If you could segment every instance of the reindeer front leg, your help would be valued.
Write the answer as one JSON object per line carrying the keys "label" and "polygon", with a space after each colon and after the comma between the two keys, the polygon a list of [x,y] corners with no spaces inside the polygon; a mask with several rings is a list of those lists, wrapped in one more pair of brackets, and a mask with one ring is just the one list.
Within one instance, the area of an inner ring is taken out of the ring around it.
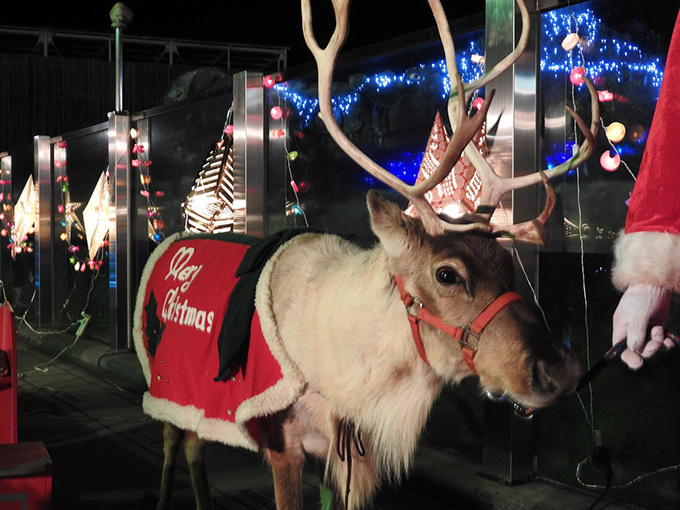
{"label": "reindeer front leg", "polygon": [[280,414],[268,420],[265,425],[266,433],[266,444],[264,448],[265,455],[271,465],[274,479],[275,497],[277,510],[302,510],[303,506],[302,491],[302,478],[304,455],[302,444],[296,429],[297,425],[294,418],[290,418],[283,420]]}
{"label": "reindeer front leg", "polygon": [[277,510],[302,510],[302,474],[303,456],[301,450],[295,449],[286,449],[279,451],[268,449],[266,453],[272,468],[274,483],[276,504]]}
{"label": "reindeer front leg", "polygon": [[169,423],[165,422],[163,435],[164,441],[163,447],[164,453],[164,460],[162,470],[160,497],[156,510],[168,510],[171,508],[172,496],[176,470],[176,461],[182,439],[184,434],[182,430]]}
{"label": "reindeer front leg", "polygon": [[196,510],[212,510],[213,508],[205,461],[205,449],[206,445],[205,441],[197,436],[195,432],[187,431],[185,436],[184,449],[196,500]]}

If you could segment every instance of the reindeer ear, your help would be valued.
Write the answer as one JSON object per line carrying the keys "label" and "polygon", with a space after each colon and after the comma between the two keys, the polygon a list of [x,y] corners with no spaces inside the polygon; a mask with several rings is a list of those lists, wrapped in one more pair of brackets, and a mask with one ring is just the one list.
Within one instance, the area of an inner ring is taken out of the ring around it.
{"label": "reindeer ear", "polygon": [[398,257],[413,247],[415,243],[419,243],[419,237],[416,233],[420,231],[418,222],[406,214],[395,204],[382,198],[379,192],[372,190],[367,194],[367,203],[370,215],[372,230],[379,239],[387,254],[393,257]]}

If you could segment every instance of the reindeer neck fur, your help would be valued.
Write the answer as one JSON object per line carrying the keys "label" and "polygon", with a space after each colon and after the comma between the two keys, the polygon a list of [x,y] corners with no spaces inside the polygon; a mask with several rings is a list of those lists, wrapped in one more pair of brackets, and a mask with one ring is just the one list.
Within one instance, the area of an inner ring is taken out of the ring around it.
{"label": "reindeer neck fur", "polygon": [[317,392],[327,400],[332,411],[338,417],[352,419],[374,451],[381,455],[376,461],[388,478],[397,478],[408,468],[432,404],[440,392],[443,382],[419,357],[415,348],[410,327],[388,266],[388,256],[380,245],[368,250],[363,250],[337,236],[305,234],[292,239],[290,246],[277,261],[272,278],[272,290],[274,313],[286,351],[305,377],[311,391]]}

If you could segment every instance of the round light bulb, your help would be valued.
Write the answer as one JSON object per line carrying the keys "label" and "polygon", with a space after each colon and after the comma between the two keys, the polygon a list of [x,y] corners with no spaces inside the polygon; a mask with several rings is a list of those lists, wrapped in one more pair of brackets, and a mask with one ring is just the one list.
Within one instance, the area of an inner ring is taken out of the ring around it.
{"label": "round light bulb", "polygon": [[279,106],[275,106],[271,108],[270,113],[271,117],[275,120],[279,120],[282,118],[283,114],[283,110]]}
{"label": "round light bulb", "polygon": [[645,135],[645,131],[644,127],[639,124],[634,124],[630,130],[629,137],[633,142],[638,143],[644,140]]}
{"label": "round light bulb", "polygon": [[267,88],[271,88],[275,85],[276,81],[274,77],[270,75],[263,77],[263,85]]}
{"label": "round light bulb", "polygon": [[610,172],[617,170],[620,164],[620,158],[619,154],[615,151],[613,156],[609,153],[613,152],[608,150],[601,155],[600,159],[600,163],[603,169]]}
{"label": "round light bulb", "polygon": [[569,33],[563,40],[561,44],[562,48],[566,51],[570,51],[574,49],[574,47],[578,44],[579,40],[579,36],[575,33]]}
{"label": "round light bulb", "polygon": [[571,71],[570,76],[570,80],[573,85],[579,86],[584,83],[583,76],[585,74],[585,70],[582,66],[578,66]]}
{"label": "round light bulb", "polygon": [[613,143],[618,143],[622,141],[625,136],[626,132],[626,128],[622,123],[618,122],[612,122],[606,129],[606,134],[609,140]]}

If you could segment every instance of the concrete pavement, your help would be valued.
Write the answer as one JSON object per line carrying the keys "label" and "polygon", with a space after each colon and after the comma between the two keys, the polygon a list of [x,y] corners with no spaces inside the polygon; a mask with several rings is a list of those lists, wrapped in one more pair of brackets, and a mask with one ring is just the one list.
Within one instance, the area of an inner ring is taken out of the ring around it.
{"label": "concrete pavement", "polygon": [[[73,335],[39,335],[20,327],[18,345],[19,363],[19,441],[44,441],[54,463],[53,486],[53,506],[55,510],[104,509],[141,509],[154,508],[159,486],[162,461],[162,425],[148,418],[141,410],[141,397],[146,388],[135,353],[112,354],[104,343],[82,338],[73,345]],[[439,450],[422,446],[418,451],[414,472],[400,488],[381,492],[376,502],[376,509],[477,509],[586,510],[594,501],[593,496],[538,480],[518,486],[510,487],[479,476],[480,466]],[[274,509],[272,484],[269,469],[257,454],[215,443],[208,449],[207,461],[216,509]],[[175,510],[195,508],[187,470],[182,458],[177,481]],[[318,486],[315,476],[306,473],[304,491],[306,508],[318,508]],[[627,508],[604,502],[597,506],[597,510]]]}

